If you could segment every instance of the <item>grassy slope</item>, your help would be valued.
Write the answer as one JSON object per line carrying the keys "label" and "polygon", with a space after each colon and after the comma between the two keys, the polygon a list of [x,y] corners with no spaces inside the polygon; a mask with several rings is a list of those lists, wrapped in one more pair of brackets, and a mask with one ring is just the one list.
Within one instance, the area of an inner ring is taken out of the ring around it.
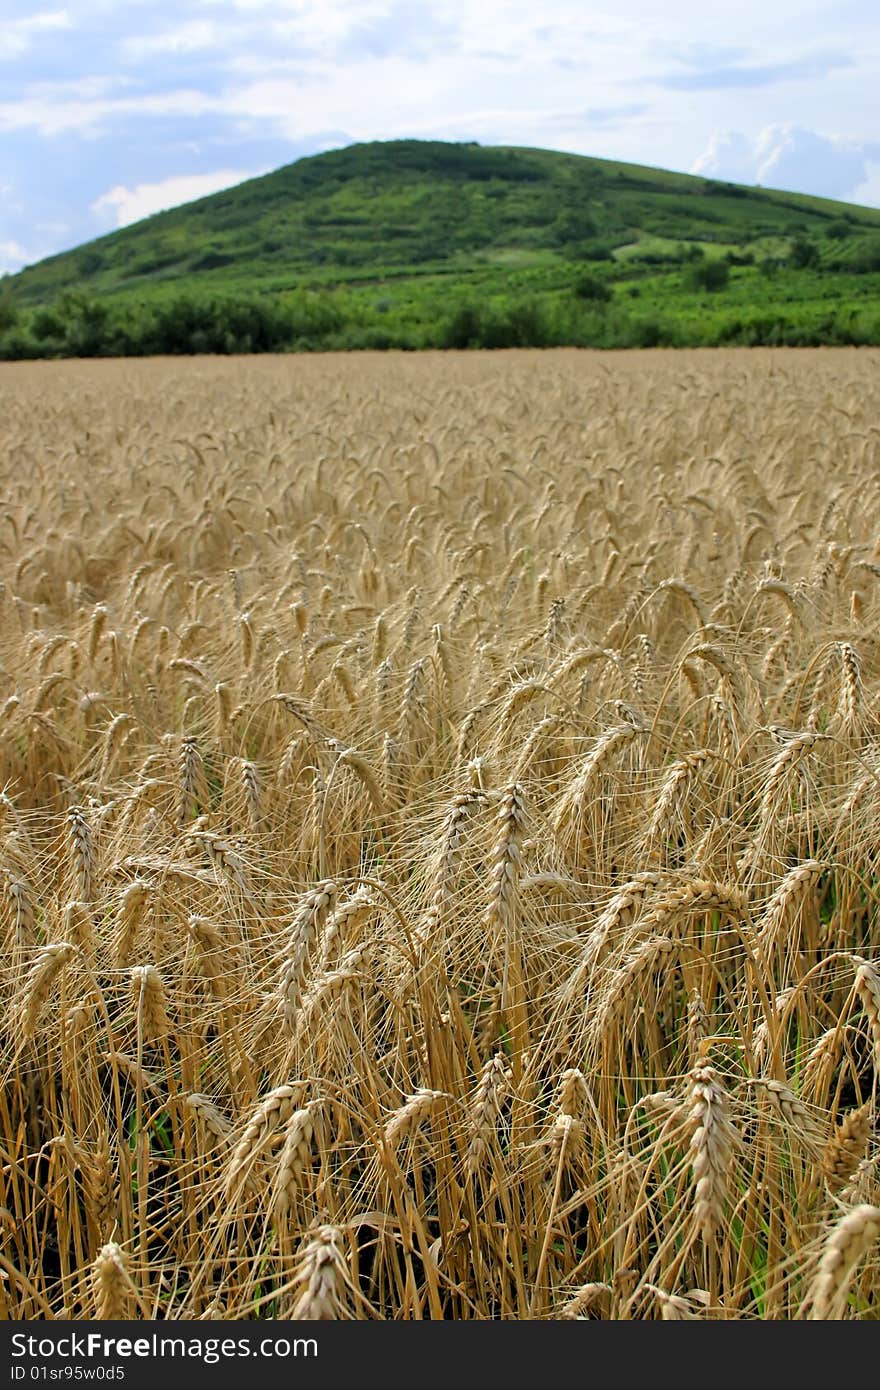
{"label": "grassy slope", "polygon": [[[396,140],[355,146],[304,159],[265,176],[146,220],[27,269],[8,282],[15,302],[22,308],[44,303],[70,288],[147,304],[184,292],[201,295],[326,289],[334,292],[361,321],[392,321],[418,329],[465,295],[481,300],[533,296],[550,303],[568,297],[585,268],[613,285],[615,299],[637,312],[655,311],[690,326],[723,315],[778,309],[811,316],[842,308],[855,315],[870,312],[880,293],[880,273],[854,274],[842,267],[880,246],[880,212],[805,196],[718,183],[697,177],[550,151]],[[686,289],[681,256],[689,245],[710,254],[752,255],[757,264],[735,267],[728,288],[711,296]],[[783,268],[772,280],[761,272],[762,260],[784,257],[792,237],[809,237],[820,251],[819,267],[805,271]]]}

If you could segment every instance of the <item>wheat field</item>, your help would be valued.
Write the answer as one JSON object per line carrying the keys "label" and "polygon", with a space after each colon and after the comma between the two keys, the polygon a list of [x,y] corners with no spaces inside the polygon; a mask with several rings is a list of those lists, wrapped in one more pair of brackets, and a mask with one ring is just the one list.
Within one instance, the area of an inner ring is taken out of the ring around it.
{"label": "wheat field", "polygon": [[0,369],[0,866],[2,1023],[0,1317],[187,1319],[875,1319],[880,1309],[880,1181],[876,1113],[880,1056],[880,428],[880,353],[759,352],[447,354],[15,365]]}

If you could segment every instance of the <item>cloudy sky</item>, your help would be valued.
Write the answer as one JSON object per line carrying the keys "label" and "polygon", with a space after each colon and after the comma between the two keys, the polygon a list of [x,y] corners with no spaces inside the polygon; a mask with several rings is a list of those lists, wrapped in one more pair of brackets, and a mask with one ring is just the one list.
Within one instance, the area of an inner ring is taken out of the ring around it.
{"label": "cloudy sky", "polygon": [[65,0],[3,0],[0,33],[0,273],[310,153],[355,141],[409,136],[546,146],[880,205],[880,122],[876,118],[880,69],[880,16],[876,0],[515,0]]}

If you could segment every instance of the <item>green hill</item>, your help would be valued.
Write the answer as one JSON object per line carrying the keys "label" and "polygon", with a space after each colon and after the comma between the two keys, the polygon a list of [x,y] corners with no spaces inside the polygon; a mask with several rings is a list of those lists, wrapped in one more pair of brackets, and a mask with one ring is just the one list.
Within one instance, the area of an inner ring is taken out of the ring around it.
{"label": "green hill", "polygon": [[102,352],[256,350],[288,347],[513,345],[531,342],[792,342],[880,341],[880,212],[831,201],[551,151],[409,140],[357,145],[300,160],[266,176],[145,220],[7,277],[0,307],[0,352],[7,356]]}

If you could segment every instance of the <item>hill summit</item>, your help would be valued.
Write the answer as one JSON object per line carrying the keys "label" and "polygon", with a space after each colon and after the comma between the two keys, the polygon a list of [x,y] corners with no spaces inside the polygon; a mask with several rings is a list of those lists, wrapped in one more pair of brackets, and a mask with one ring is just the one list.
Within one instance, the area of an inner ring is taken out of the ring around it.
{"label": "hill summit", "polygon": [[[515,345],[543,332],[546,339],[613,343],[621,323],[651,323],[660,341],[756,341],[775,330],[778,340],[833,341],[847,323],[858,341],[872,341],[880,268],[880,211],[801,195],[543,149],[414,140],[363,143],[301,159],[272,173],[146,219],[7,277],[1,324],[16,343],[63,353],[66,323],[88,299],[95,323],[167,316],[176,304],[201,323],[219,302],[284,307],[293,326],[265,340],[248,329],[252,347],[345,346]],[[237,329],[224,349],[211,328],[205,344],[210,350],[248,350]],[[517,305],[522,329],[491,332]]]}

